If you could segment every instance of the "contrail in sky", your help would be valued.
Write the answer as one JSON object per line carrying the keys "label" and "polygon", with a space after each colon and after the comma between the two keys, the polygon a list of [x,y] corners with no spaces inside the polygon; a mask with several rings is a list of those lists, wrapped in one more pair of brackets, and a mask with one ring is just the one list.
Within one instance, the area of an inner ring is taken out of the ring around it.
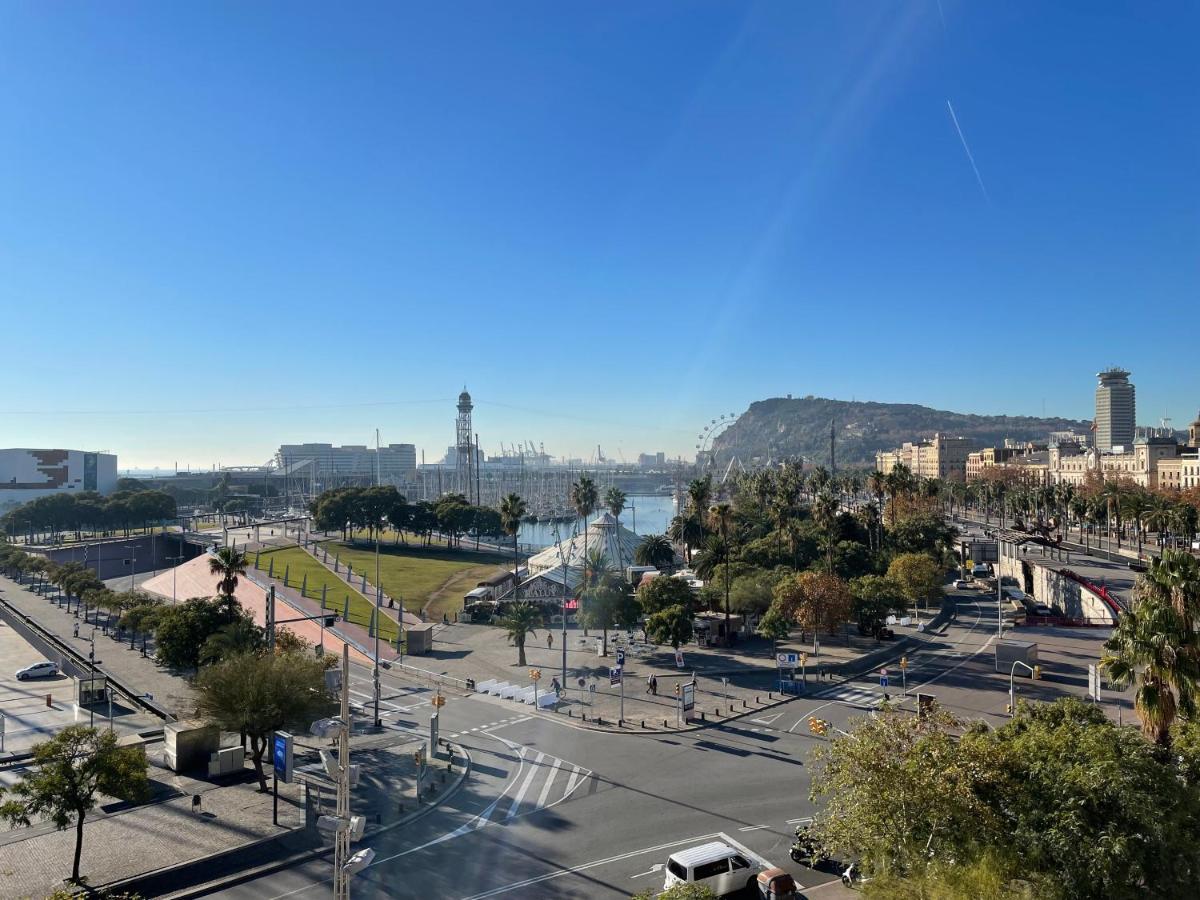
{"label": "contrail in sky", "polygon": [[948,99],[946,102],[951,118],[967,157],[981,190],[990,205],[990,196],[983,181],[968,144],[958,121],[951,102]]}

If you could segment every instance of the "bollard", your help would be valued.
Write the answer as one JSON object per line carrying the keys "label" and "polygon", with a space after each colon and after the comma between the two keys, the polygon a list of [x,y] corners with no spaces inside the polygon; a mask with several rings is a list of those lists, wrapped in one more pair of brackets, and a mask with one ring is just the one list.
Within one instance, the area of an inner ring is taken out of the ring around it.
{"label": "bollard", "polygon": [[573,717],[573,710],[570,708],[567,709],[568,715],[569,717]]}
{"label": "bollard", "polygon": [[742,701],[742,707],[746,709],[748,705],[746,700],[744,698]]}
{"label": "bollard", "polygon": [[587,720],[587,716],[586,712],[581,712],[582,720],[586,722]]}
{"label": "bollard", "polygon": [[700,713],[701,721],[704,722],[706,721],[705,714],[702,710]]}
{"label": "bollard", "polygon": [[446,781],[447,773],[442,771],[441,776],[441,783],[445,783]]}
{"label": "bollard", "polygon": [[646,720],[642,719],[640,725],[641,723],[641,726],[644,730],[646,728],[645,721]]}
{"label": "bollard", "polygon": [[668,726],[667,720],[665,718],[663,721],[663,727],[665,730]]}
{"label": "bollard", "polygon": [[768,699],[771,700],[773,699],[773,694],[774,693],[770,692],[768,694]]}
{"label": "bollard", "polygon": [[756,704],[761,702],[759,697],[760,696],[756,695],[755,700]]}

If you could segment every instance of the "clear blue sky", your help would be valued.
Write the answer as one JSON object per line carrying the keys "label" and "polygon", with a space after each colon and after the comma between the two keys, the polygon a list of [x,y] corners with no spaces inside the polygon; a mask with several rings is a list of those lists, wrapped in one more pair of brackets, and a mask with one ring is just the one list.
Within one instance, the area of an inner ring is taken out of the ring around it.
{"label": "clear blue sky", "polygon": [[[1095,371],[1114,363],[1133,370],[1141,422],[1190,421],[1200,404],[1196,340],[1200,316],[1200,7],[1193,3],[713,2],[308,4],[298,3],[11,3],[0,4],[0,292],[4,370],[0,445],[113,448],[125,466],[264,462],[281,441],[385,442],[414,441],[433,459],[453,440],[453,399],[465,383],[477,398],[476,425],[485,446],[531,438],[557,453],[690,453],[703,421],[785,393],[910,402],[963,411],[1091,417]],[[950,113],[949,100],[975,162],[977,178]]]}

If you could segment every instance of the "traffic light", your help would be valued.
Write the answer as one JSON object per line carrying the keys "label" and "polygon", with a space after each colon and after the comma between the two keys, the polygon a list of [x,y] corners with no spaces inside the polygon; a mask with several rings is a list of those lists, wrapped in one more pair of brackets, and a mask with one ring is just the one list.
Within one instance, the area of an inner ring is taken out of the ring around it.
{"label": "traffic light", "polygon": [[419,768],[423,765],[424,753],[424,748],[423,746],[413,753],[413,759],[415,766]]}
{"label": "traffic light", "polygon": [[431,704],[436,708],[440,708],[444,705],[446,701],[445,697],[440,694],[436,694],[434,698],[431,699]]}
{"label": "traffic light", "polygon": [[807,662],[807,652],[800,652],[799,659],[801,666],[805,666]]}
{"label": "traffic light", "polygon": [[1041,670],[1040,665],[1035,665],[1033,668],[1033,680],[1040,680],[1041,676]]}
{"label": "traffic light", "polygon": [[681,686],[678,682],[674,687],[674,692],[677,697],[681,695]]}
{"label": "traffic light", "polygon": [[536,668],[532,668],[529,672],[529,676],[530,680],[535,682],[541,679],[541,671]]}
{"label": "traffic light", "polygon": [[908,664],[906,656],[902,656],[900,659],[899,665],[902,670],[906,670]]}
{"label": "traffic light", "polygon": [[808,719],[808,724],[810,732],[818,734],[820,733],[820,727],[821,721],[814,716],[810,716]]}

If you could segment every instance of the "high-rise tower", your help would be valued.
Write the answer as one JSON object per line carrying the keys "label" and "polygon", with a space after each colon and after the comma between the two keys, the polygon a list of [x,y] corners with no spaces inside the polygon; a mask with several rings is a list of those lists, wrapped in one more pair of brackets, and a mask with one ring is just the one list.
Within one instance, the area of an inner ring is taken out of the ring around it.
{"label": "high-rise tower", "polygon": [[1096,449],[1102,453],[1111,451],[1114,446],[1132,447],[1135,434],[1135,387],[1129,381],[1130,372],[1114,367],[1097,374],[1099,382],[1095,395],[1095,433]]}
{"label": "high-rise tower", "polygon": [[464,390],[459,396],[457,406],[456,455],[456,468],[455,491],[471,498],[473,491],[473,463],[472,414],[473,406],[471,398],[464,385]]}

